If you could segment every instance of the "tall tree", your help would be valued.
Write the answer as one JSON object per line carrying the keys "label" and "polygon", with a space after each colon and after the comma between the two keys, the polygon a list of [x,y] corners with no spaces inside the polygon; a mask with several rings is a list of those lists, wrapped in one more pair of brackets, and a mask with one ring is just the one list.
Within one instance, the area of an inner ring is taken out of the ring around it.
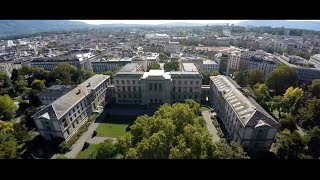
{"label": "tall tree", "polygon": [[5,122],[0,120],[0,159],[12,159],[17,157],[17,142],[16,142],[12,133],[13,131],[13,126],[12,122]]}
{"label": "tall tree", "polygon": [[19,93],[23,93],[25,92],[28,85],[28,83],[24,78],[22,75],[19,75],[17,80],[16,81],[14,85],[15,87],[15,91]]}
{"label": "tall tree", "polygon": [[160,66],[160,64],[158,63],[152,63],[149,67],[148,65],[148,69],[147,67],[148,71],[152,69],[161,69]]}
{"label": "tall tree", "polygon": [[284,65],[280,65],[282,66],[279,66],[271,72],[271,74],[267,77],[266,81],[266,85],[272,90],[274,90],[274,93],[277,95],[281,95],[285,93],[286,89],[290,87],[295,85],[297,81],[297,77],[296,73],[293,68]]}
{"label": "tall tree", "polygon": [[234,78],[238,85],[242,87],[243,87],[247,85],[247,72],[243,71],[237,71],[235,72],[234,73]]}
{"label": "tall tree", "polygon": [[302,103],[301,99],[302,99],[304,93],[302,89],[298,87],[294,88],[291,85],[286,91],[283,97],[284,104],[283,102],[284,108],[282,108],[288,112],[286,113],[288,113],[295,108],[299,107],[300,105],[297,103]]}
{"label": "tall tree", "polygon": [[62,84],[67,85],[71,85],[76,83],[74,82],[73,81],[73,80],[80,77],[79,72],[78,74],[78,70],[75,66],[68,64],[61,64],[52,71],[53,76]]}
{"label": "tall tree", "polygon": [[320,99],[317,99],[313,98],[307,100],[304,107],[300,108],[298,111],[297,120],[298,124],[304,128],[305,129],[310,129],[316,126],[319,126],[320,124],[320,120],[319,122],[320,116]]}
{"label": "tall tree", "polygon": [[179,68],[179,62],[177,61],[172,61],[170,62],[166,62],[164,65],[164,70],[167,71],[177,71]]}
{"label": "tall tree", "polygon": [[32,82],[31,86],[33,90],[37,90],[38,92],[42,92],[45,88],[45,84],[43,80],[36,79]]}
{"label": "tall tree", "polygon": [[4,88],[10,88],[12,85],[11,80],[4,72],[0,71],[0,90]]}
{"label": "tall tree", "polygon": [[0,119],[2,116],[2,119],[6,120],[10,120],[15,117],[16,112],[18,108],[14,103],[14,101],[10,96],[6,95],[2,96],[0,96]]}
{"label": "tall tree", "polygon": [[108,139],[103,142],[104,143],[99,144],[99,145],[95,154],[94,153],[94,158],[99,159],[110,159],[115,157],[116,153],[116,148],[112,140]]}
{"label": "tall tree", "polygon": [[258,83],[263,83],[264,81],[264,76],[262,71],[258,69],[252,69],[254,70],[250,70],[248,73],[248,82],[250,85],[254,85]]}
{"label": "tall tree", "polygon": [[314,97],[319,98],[320,98],[320,79],[317,79],[313,80],[311,86],[310,84],[308,88],[309,90],[312,94]]}

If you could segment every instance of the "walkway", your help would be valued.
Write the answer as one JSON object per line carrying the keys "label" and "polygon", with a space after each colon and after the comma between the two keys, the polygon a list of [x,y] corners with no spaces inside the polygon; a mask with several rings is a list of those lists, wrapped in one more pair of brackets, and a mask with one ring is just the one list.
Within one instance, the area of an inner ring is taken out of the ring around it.
{"label": "walkway", "polygon": [[212,141],[215,142],[219,141],[220,139],[220,137],[219,137],[216,129],[213,123],[211,118],[211,114],[210,110],[205,110],[207,111],[203,111],[202,114],[203,117],[206,122],[208,131],[209,131],[212,136]]}
{"label": "walkway", "polygon": [[86,142],[89,142],[87,143],[94,144],[99,144],[103,142],[108,139],[111,139],[114,143],[116,140],[116,138],[108,137],[94,137]]}
{"label": "walkway", "polygon": [[89,141],[92,137],[93,133],[106,116],[106,111],[103,111],[93,123],[89,126],[87,131],[81,135],[81,137],[77,140],[75,144],[72,145],[72,150],[64,155],[67,157],[73,159],[75,159],[77,155],[82,149],[85,142]]}

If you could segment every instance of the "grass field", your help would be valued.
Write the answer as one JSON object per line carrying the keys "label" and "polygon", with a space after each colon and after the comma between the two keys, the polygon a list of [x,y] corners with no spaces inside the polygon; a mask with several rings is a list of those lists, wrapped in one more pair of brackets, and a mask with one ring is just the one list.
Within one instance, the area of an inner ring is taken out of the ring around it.
{"label": "grass field", "polygon": [[85,151],[80,151],[79,153],[76,157],[76,159],[89,159],[90,156],[97,150],[98,144],[90,144],[87,149],[83,150]]}
{"label": "grass field", "polygon": [[101,123],[96,130],[97,134],[96,136],[105,137],[112,137],[116,138],[121,135],[125,133],[128,126],[128,124],[123,124],[105,123]]}

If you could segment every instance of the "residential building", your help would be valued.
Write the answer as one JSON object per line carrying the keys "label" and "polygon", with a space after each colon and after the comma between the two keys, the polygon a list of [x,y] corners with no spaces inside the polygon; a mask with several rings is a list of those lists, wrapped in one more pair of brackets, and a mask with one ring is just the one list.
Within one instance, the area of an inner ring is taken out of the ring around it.
{"label": "residential building", "polygon": [[203,63],[202,68],[207,70],[211,72],[216,71],[220,70],[219,69],[219,66],[218,65],[215,61],[211,60],[207,60],[203,61]]}
{"label": "residential building", "polygon": [[222,120],[225,127],[228,133],[228,138],[238,142],[242,145],[245,150],[250,151],[269,151],[272,145],[279,126],[278,122],[256,102],[253,98],[248,95],[244,94],[239,86],[229,77],[221,75],[216,76],[210,76],[210,88],[211,90],[209,98],[217,114]]}
{"label": "residential building", "polygon": [[169,43],[165,44],[164,48],[164,52],[169,53],[180,53],[181,48],[179,42],[167,42]]}
{"label": "residential building", "polygon": [[102,73],[106,71],[115,69],[123,66],[129,63],[132,63],[132,58],[130,58],[126,57],[126,58],[111,59],[105,60],[106,59],[101,59],[96,61],[92,61],[91,63],[93,71],[97,73]]}
{"label": "residential building", "polygon": [[61,138],[67,141],[74,135],[77,131],[88,119],[94,112],[100,112],[103,105],[107,103],[106,91],[110,83],[110,76],[105,75],[97,74],[82,83],[44,108],[33,115],[32,117],[36,125],[37,129],[42,137],[47,140],[52,140],[57,138]]}
{"label": "residential building", "polygon": [[277,56],[273,59],[279,64],[284,64],[288,66],[293,68],[297,74],[298,78],[299,81],[306,82],[310,82],[315,79],[320,79],[320,68],[318,68],[314,58],[313,59],[312,61],[308,61],[298,56],[292,56],[288,57],[281,55],[282,56]]}

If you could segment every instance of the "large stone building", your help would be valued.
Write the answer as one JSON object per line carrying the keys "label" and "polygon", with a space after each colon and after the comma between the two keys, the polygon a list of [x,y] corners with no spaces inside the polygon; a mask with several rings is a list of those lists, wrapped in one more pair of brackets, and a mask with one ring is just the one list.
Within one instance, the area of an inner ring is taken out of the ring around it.
{"label": "large stone building", "polygon": [[91,62],[93,71],[97,73],[102,73],[106,71],[115,69],[123,66],[127,64],[132,62],[132,58],[120,58],[118,59],[110,59],[106,60],[102,59],[95,61]]}
{"label": "large stone building", "polygon": [[320,79],[320,68],[319,68],[314,60],[312,61],[308,61],[302,58],[297,56],[292,56],[288,57],[281,55],[283,56],[277,56],[273,59],[279,64],[284,64],[288,66],[293,68],[297,74],[298,78],[299,81],[306,82],[310,82],[315,79]]}
{"label": "large stone building", "polygon": [[87,120],[89,116],[96,112],[100,112],[103,105],[107,103],[106,99],[106,91],[110,83],[110,76],[98,74],[90,78],[79,85],[47,106],[43,109],[39,111],[32,116],[36,125],[37,129],[43,138],[47,140],[52,140],[56,138],[60,138],[64,139],[68,141]]}
{"label": "large stone building", "polygon": [[92,70],[91,62],[97,60],[98,57],[99,59],[99,56],[92,55],[91,53],[87,53],[83,54],[64,54],[59,56],[51,57],[36,58],[32,60],[33,61],[29,64],[33,67],[38,67],[42,68],[46,70],[52,70],[54,69],[61,64],[70,64],[76,67],[89,70]]}
{"label": "large stone building", "polygon": [[232,140],[240,142],[244,149],[248,151],[268,151],[273,143],[277,130],[279,126],[278,122],[259,105],[254,99],[247,95],[243,93],[241,89],[231,78],[221,75],[216,76],[210,76],[210,88],[211,90],[209,98],[213,106],[216,111],[218,116],[222,119],[223,123],[226,128],[228,132],[229,136]]}
{"label": "large stone building", "polygon": [[183,102],[186,99],[193,99],[198,102],[200,102],[201,87],[202,81],[202,77],[193,63],[182,63],[181,67],[181,71],[176,71],[166,72],[163,70],[151,70],[148,72],[144,72],[140,70],[140,65],[136,63],[132,63],[128,64],[122,69],[113,77],[116,103],[121,104],[137,104],[150,106],[155,105],[159,105],[165,103]]}
{"label": "large stone building", "polygon": [[248,51],[244,52],[241,54],[240,63],[240,70],[252,70],[257,69],[263,72],[263,73],[265,77],[273,71],[276,67],[276,61],[274,61],[274,56],[261,50],[256,50],[258,51]]}
{"label": "large stone building", "polygon": [[181,49],[179,42],[167,42],[169,43],[165,44],[164,48],[164,52],[169,53],[180,53]]}

